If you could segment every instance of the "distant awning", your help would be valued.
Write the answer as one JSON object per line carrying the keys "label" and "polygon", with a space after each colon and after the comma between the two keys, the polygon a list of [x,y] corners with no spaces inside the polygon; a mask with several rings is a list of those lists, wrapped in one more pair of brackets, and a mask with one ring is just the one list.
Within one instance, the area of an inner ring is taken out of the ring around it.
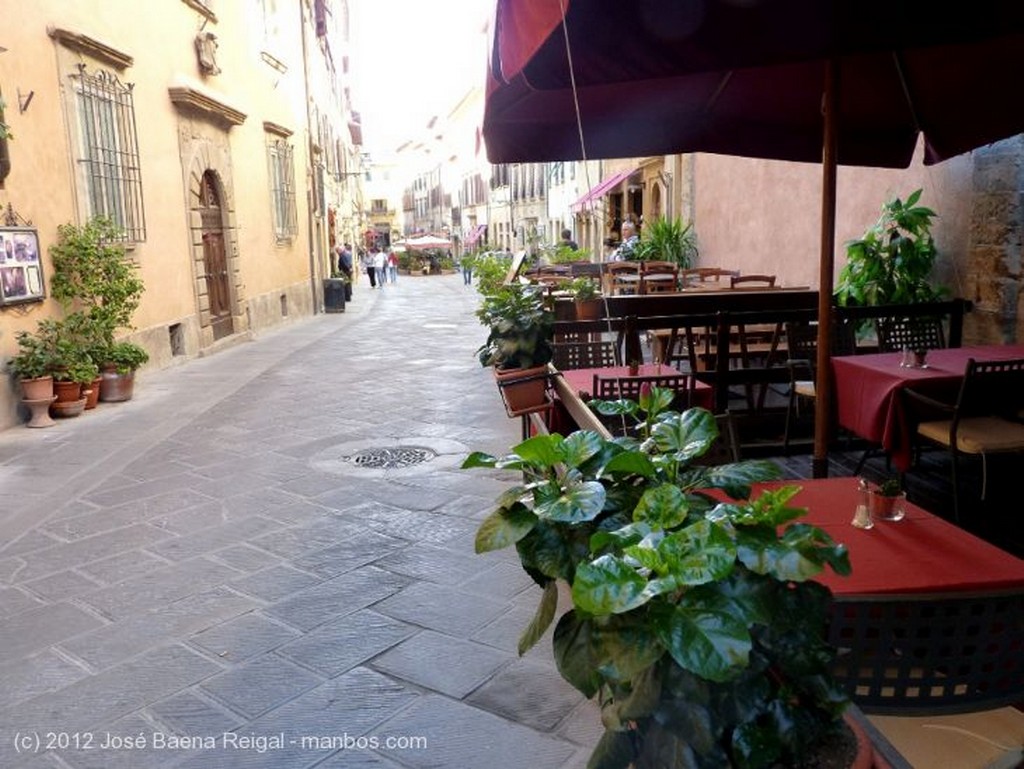
{"label": "distant awning", "polygon": [[356,146],[362,146],[363,142],[361,123],[356,121],[349,121],[348,125],[352,143]]}
{"label": "distant awning", "polygon": [[591,202],[602,197],[638,170],[636,168],[620,172],[601,182],[572,204],[571,209],[574,212],[578,212],[584,209]]}
{"label": "distant awning", "polygon": [[487,224],[478,224],[471,230],[464,240],[464,244],[466,248],[473,248],[483,235],[487,227]]}

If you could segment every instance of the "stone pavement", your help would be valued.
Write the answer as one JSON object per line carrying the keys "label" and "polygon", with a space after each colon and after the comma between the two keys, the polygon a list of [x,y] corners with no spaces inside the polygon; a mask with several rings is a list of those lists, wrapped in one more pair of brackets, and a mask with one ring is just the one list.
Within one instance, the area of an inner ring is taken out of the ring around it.
{"label": "stone pavement", "polygon": [[482,556],[473,553],[475,527],[513,476],[457,468],[472,449],[502,453],[519,439],[519,422],[506,417],[493,379],[472,354],[486,334],[473,315],[479,296],[453,276],[401,277],[396,285],[372,292],[364,278],[346,312],[299,320],[215,355],[139,376],[133,401],[108,405],[41,431],[14,427],[0,437],[0,767],[95,769],[313,767],[333,769],[454,767],[460,769],[581,769],[601,731],[597,709],[561,680],[551,660],[550,634],[521,659],[514,647],[540,596],[511,550]]}

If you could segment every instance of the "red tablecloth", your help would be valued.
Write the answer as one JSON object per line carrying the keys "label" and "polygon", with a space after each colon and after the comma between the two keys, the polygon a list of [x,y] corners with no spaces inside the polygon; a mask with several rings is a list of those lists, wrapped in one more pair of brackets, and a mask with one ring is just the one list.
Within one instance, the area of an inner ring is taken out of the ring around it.
{"label": "red tablecloth", "polygon": [[1024,588],[1024,561],[907,502],[905,519],[897,522],[876,521],[873,528],[865,530],[851,526],[858,497],[858,478],[836,478],[778,482],[761,486],[797,485],[803,489],[790,504],[808,508],[808,515],[798,520],[821,527],[835,540],[846,545],[850,555],[852,574],[843,578],[826,569],[817,579],[839,596],[892,593],[943,592]]}
{"label": "red tablecloth", "polygon": [[1024,345],[993,345],[932,350],[927,353],[927,369],[901,368],[902,353],[889,353],[832,357],[838,424],[859,436],[881,445],[890,456],[897,469],[906,471],[912,462],[909,429],[898,392],[907,386],[949,402],[955,400],[969,357],[979,360],[997,360],[1024,357]]}

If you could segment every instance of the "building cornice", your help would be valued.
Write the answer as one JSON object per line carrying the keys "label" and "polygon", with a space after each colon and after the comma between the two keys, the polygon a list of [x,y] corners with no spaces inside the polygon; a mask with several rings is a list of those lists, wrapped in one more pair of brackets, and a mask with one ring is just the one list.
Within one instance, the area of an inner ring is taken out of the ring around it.
{"label": "building cornice", "polygon": [[121,71],[133,65],[135,59],[129,55],[84,34],[61,28],[50,26],[47,30],[48,35],[62,46],[87,55]]}
{"label": "building cornice", "polygon": [[225,128],[240,125],[245,121],[247,115],[219,100],[212,95],[186,85],[177,85],[168,88],[169,97],[179,111],[197,113],[202,115]]}

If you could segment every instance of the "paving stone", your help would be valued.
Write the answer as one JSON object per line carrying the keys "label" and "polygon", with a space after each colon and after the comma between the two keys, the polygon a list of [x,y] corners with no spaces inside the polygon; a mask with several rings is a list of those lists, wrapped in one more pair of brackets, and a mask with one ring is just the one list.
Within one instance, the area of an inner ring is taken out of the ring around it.
{"label": "paving stone", "polygon": [[220,706],[191,692],[182,692],[154,703],[148,709],[155,719],[177,734],[190,735],[211,735],[234,729],[243,723],[243,719]]}
{"label": "paving stone", "polygon": [[101,620],[79,608],[66,603],[59,603],[25,611],[5,619],[0,625],[0,664],[12,661],[103,625]]}
{"label": "paving stone", "polygon": [[[342,736],[365,734],[405,708],[418,697],[416,692],[371,670],[357,668],[321,685],[239,729],[240,734],[272,735],[284,732],[286,743],[282,749],[259,754],[250,751],[232,750],[204,751],[184,762],[177,769],[270,769],[308,767],[329,757],[337,749],[318,747]],[[478,765],[471,762],[462,766],[470,767]]]}
{"label": "paving stone", "polygon": [[382,753],[416,769],[439,769],[443,767],[486,767],[490,769],[530,769],[559,767],[575,753],[574,748],[562,741],[465,704],[436,695],[428,695],[383,725],[381,731],[390,735],[426,736],[428,745],[423,751],[379,749]]}
{"label": "paving stone", "polygon": [[212,479],[197,479],[194,488],[201,493],[220,499],[243,494],[251,494],[254,490],[265,488],[274,485],[272,481],[254,472],[245,472],[229,471],[223,476]]}
{"label": "paving stone", "polygon": [[565,683],[550,664],[544,664],[528,659],[517,659],[481,686],[467,698],[467,702],[488,711],[534,728],[545,731],[551,731],[570,714],[574,707],[584,700],[583,696]]}
{"label": "paving stone", "polygon": [[471,556],[457,553],[425,543],[418,543],[376,561],[376,565],[397,573],[442,584],[456,585],[461,583],[489,566],[487,562],[475,559]]}
{"label": "paving stone", "polygon": [[557,729],[558,734],[575,743],[584,746],[595,746],[603,735],[605,731],[601,718],[600,706],[593,700],[583,700],[573,710]]}
{"label": "paving stone", "polygon": [[374,659],[372,664],[374,668],[433,690],[461,699],[478,687],[498,670],[514,659],[511,655],[489,647],[427,630],[395,647]]}
{"label": "paving stone", "polygon": [[61,648],[81,659],[97,670],[108,668],[147,649],[166,643],[167,639],[182,640],[211,625],[250,611],[254,608],[254,602],[223,587],[191,595],[179,601],[159,606],[151,611],[130,613],[116,622],[62,643]]}
{"label": "paving stone", "polygon": [[200,688],[238,712],[250,718],[257,716],[315,686],[322,682],[321,678],[274,655],[264,655],[252,661],[206,680]]}
{"label": "paving stone", "polygon": [[9,583],[13,582],[16,578],[25,568],[25,563],[23,559],[15,557],[0,559],[0,582]]}
{"label": "paving stone", "polygon": [[200,505],[179,511],[155,516],[149,519],[150,525],[182,536],[213,528],[226,522],[227,516],[222,501],[210,501]]}
{"label": "paving stone", "polygon": [[378,559],[407,546],[406,541],[375,532],[367,529],[363,529],[324,549],[308,553],[293,560],[295,565],[323,577],[335,576]]}
{"label": "paving stone", "polygon": [[41,606],[43,602],[34,596],[27,593],[23,590],[19,588],[12,587],[10,588],[0,588],[0,618],[7,617],[28,609]]}
{"label": "paving stone", "polygon": [[[518,641],[522,633],[534,617],[540,593],[538,588],[537,593],[538,599],[533,605],[517,604],[478,629],[470,636],[472,640],[490,645],[508,651],[517,652]],[[550,635],[553,631],[549,630],[544,638],[538,641],[537,645],[546,643],[550,645]]]}
{"label": "paving stone", "polygon": [[76,571],[65,571],[54,575],[25,584],[25,587],[46,600],[53,601],[73,598],[96,590],[101,584]]}
{"label": "paving stone", "polygon": [[278,558],[264,550],[244,544],[223,548],[208,555],[212,558],[240,571],[247,572],[257,572],[280,562]]}
{"label": "paving stone", "polygon": [[306,472],[302,475],[282,484],[278,487],[290,493],[303,497],[313,497],[327,493],[344,490],[347,485],[347,480],[334,475],[312,471],[304,465]]}
{"label": "paving stone", "polygon": [[404,588],[409,583],[408,579],[368,565],[357,571],[344,574],[301,591],[268,607],[265,611],[300,629],[308,630],[341,615],[345,615],[374,604]]}
{"label": "paving stone", "polygon": [[297,631],[283,626],[258,613],[249,613],[226,621],[202,631],[191,638],[191,642],[227,662],[237,662],[272,650],[300,636]]}
{"label": "paving stone", "polygon": [[258,537],[279,528],[281,524],[264,518],[255,516],[244,520],[227,523],[182,536],[166,539],[148,548],[152,552],[162,557],[172,560],[184,560]]}
{"label": "paving stone", "polygon": [[362,610],[346,616],[339,620],[323,625],[278,649],[277,653],[328,677],[333,677],[362,663],[418,632],[418,628],[369,610]]}
{"label": "paving stone", "polygon": [[101,507],[110,507],[127,503],[137,503],[143,500],[165,495],[180,494],[182,489],[203,490],[199,488],[201,479],[194,475],[175,475],[144,481],[136,481],[128,475],[110,479],[103,489],[95,491],[85,496],[85,500]]}
{"label": "paving stone", "polygon": [[85,603],[113,619],[125,618],[180,599],[225,583],[238,576],[238,572],[230,567],[201,557],[151,571],[145,574],[101,589],[81,599]]}
{"label": "paving stone", "polygon": [[61,759],[74,769],[138,769],[142,767],[149,769],[158,769],[168,766],[179,758],[171,752],[154,746],[153,739],[154,725],[140,715],[130,715],[93,731],[93,740],[88,749],[69,749],[59,753]]}
{"label": "paving stone", "polygon": [[16,540],[5,544],[0,550],[0,555],[7,557],[11,557],[38,550],[58,544],[60,540],[53,537],[40,530],[34,530],[28,532],[24,535]]}
{"label": "paving stone", "polygon": [[[78,681],[58,691],[44,694],[0,711],[0,733],[11,734],[27,730],[44,732],[48,730],[73,732],[91,729],[133,712],[149,703],[185,688],[219,671],[216,664],[181,646],[174,645],[152,651],[114,668]],[[0,740],[0,766],[10,765],[13,751],[9,742]]]}
{"label": "paving stone", "polygon": [[450,587],[421,582],[417,582],[376,606],[376,610],[399,619],[460,637],[467,637],[476,629],[508,609],[508,604],[454,589]]}
{"label": "paving stone", "polygon": [[294,559],[338,543],[342,540],[357,533],[362,529],[354,523],[346,523],[333,518],[323,518],[306,525],[295,526],[276,531],[272,534],[255,538],[252,542],[255,546],[265,549],[284,558]]}
{"label": "paving stone", "polygon": [[539,589],[534,581],[524,570],[516,558],[490,565],[465,581],[462,585],[463,589],[492,597],[513,598],[526,591],[536,588],[539,596]]}
{"label": "paving stone", "polygon": [[80,566],[78,570],[93,578],[108,584],[115,584],[150,572],[168,566],[167,561],[140,550],[134,550]]}
{"label": "paving stone", "polygon": [[321,764],[317,764],[317,769],[403,769],[400,765],[393,762],[368,749],[364,750],[355,749],[342,751]]}
{"label": "paving stone", "polygon": [[437,510],[455,499],[457,495],[442,489],[432,488],[428,485],[416,486],[399,486],[392,484],[381,484],[370,489],[370,496],[391,505],[410,510],[430,511]]}
{"label": "paving stone", "polygon": [[235,580],[230,583],[234,588],[243,592],[266,601],[276,601],[301,590],[321,582],[320,578],[307,572],[298,570],[286,565],[276,565]]}
{"label": "paving stone", "polygon": [[8,706],[44,693],[62,688],[84,677],[88,674],[85,668],[68,660],[50,648],[40,653],[0,666],[0,689],[3,693],[3,707]]}
{"label": "paving stone", "polygon": [[27,581],[76,567],[120,553],[153,544],[167,537],[168,533],[144,524],[137,524],[113,531],[94,535],[74,542],[59,545],[24,555],[25,567],[19,574],[20,579]]}

